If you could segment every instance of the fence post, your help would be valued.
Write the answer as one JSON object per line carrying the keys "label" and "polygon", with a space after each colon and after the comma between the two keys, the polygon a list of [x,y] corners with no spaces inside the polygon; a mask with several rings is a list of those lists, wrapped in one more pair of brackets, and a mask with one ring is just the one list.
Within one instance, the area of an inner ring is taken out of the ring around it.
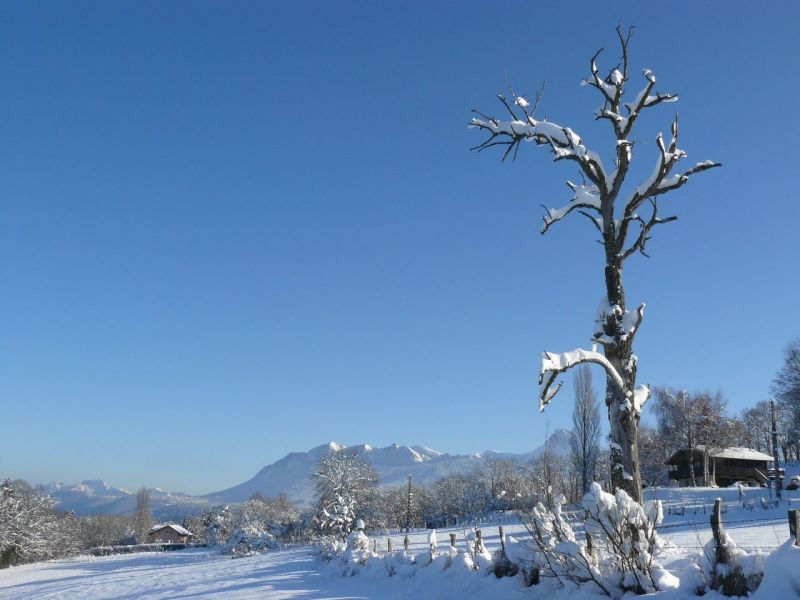
{"label": "fence post", "polygon": [[456,547],[456,533],[451,533],[449,534],[450,538],[450,544],[451,548],[455,549]]}
{"label": "fence post", "polygon": [[505,557],[506,552],[504,536],[504,531],[502,526],[499,526],[499,533],[502,552]]}
{"label": "fence post", "polygon": [[390,537],[387,537],[387,545],[388,553],[392,553],[392,541]]}
{"label": "fence post", "polygon": [[593,543],[592,536],[586,524],[591,517],[591,510],[584,510],[584,527],[586,539],[586,550],[588,555],[591,556],[593,555]]}
{"label": "fence post", "polygon": [[789,528],[790,532],[790,537],[794,537],[795,541],[795,546],[800,546],[800,510],[796,509],[792,509],[788,511]]}
{"label": "fence post", "polygon": [[408,533],[406,533],[404,537],[403,543],[405,552],[408,553],[409,544],[409,540]]}
{"label": "fence post", "polygon": [[483,552],[482,533],[480,529],[476,529],[475,534],[476,538],[475,539],[474,551],[475,555]]}
{"label": "fence post", "polygon": [[729,555],[726,540],[726,535],[722,521],[721,510],[722,501],[718,497],[715,501],[712,515],[710,521],[715,544],[715,555],[716,563],[721,564],[729,564]]}

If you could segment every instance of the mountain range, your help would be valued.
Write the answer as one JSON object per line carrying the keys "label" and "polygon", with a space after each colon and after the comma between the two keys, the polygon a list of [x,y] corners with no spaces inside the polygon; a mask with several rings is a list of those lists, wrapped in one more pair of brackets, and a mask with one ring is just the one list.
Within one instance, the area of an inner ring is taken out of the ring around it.
{"label": "mountain range", "polygon": [[[67,484],[54,482],[38,486],[40,490],[53,498],[59,509],[74,512],[79,515],[97,514],[118,515],[132,515],[136,508],[136,494],[124,489],[112,486],[102,480],[84,480],[77,484]],[[180,519],[184,515],[195,513],[207,507],[211,504],[204,498],[187,494],[166,492],[158,488],[149,488],[151,513],[158,520]]]}
{"label": "mountain range", "polygon": [[[157,488],[151,489],[150,509],[157,519],[176,519],[214,505],[243,502],[257,492],[265,496],[275,496],[282,493],[299,505],[308,505],[313,497],[312,485],[309,477],[319,460],[328,453],[342,451],[346,447],[332,442],[314,448],[306,452],[292,452],[274,463],[264,467],[250,479],[236,486],[201,496],[166,492]],[[428,485],[447,475],[468,472],[490,459],[502,459],[525,463],[540,457],[546,448],[544,444],[531,452],[518,454],[489,451],[465,455],[441,453],[424,446],[405,446],[394,444],[381,448],[363,444],[349,448],[371,463],[378,473],[382,487],[392,487],[405,484],[409,475],[415,484]],[[110,485],[101,480],[85,480],[78,484],[49,483],[39,488],[52,497],[61,509],[74,511],[78,514],[133,514],[136,504],[136,494]],[[549,448],[556,454],[564,456],[569,453],[571,432],[561,429],[555,431],[548,439]]]}

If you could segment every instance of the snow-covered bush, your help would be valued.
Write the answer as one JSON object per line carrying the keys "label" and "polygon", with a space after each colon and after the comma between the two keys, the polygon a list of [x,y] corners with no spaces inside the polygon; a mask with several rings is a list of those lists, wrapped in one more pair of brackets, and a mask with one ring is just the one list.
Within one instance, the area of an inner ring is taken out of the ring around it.
{"label": "snow-covered bush", "polygon": [[345,539],[350,533],[356,520],[357,501],[354,497],[348,494],[338,495],[327,502],[327,506],[322,506],[320,514],[318,514],[317,519],[320,529],[324,533],[328,533]]}
{"label": "snow-covered bush", "polygon": [[[348,534],[346,542],[334,537],[326,539],[319,543],[318,548],[319,559],[332,574],[340,576],[352,576],[363,571],[372,571],[381,576],[390,576],[400,573],[413,574],[414,557],[400,555],[406,553],[387,553],[384,557],[372,551],[370,540],[361,528]],[[411,567],[411,572],[406,571]]]}
{"label": "snow-covered bush", "polygon": [[209,524],[206,530],[206,541],[208,545],[220,547],[221,552],[237,557],[262,552],[279,547],[281,543],[302,538],[302,530],[301,515],[298,509],[284,497],[268,498],[256,494],[244,504],[233,508],[225,506],[204,518]]}
{"label": "snow-covered bush", "polygon": [[265,551],[279,547],[282,543],[293,543],[309,540],[308,516],[300,513],[297,507],[284,496],[270,497],[254,494],[244,505],[232,506],[223,506],[205,513],[196,519],[196,528],[205,525],[205,542],[210,547],[218,547],[222,553],[237,557]]}
{"label": "snow-covered bush", "polygon": [[56,511],[51,498],[38,492],[23,480],[0,480],[0,568],[31,562],[72,555],[77,553],[81,548],[80,524],[74,514]]}
{"label": "snow-covered bush", "polygon": [[347,547],[347,544],[341,540],[336,538],[323,538],[318,541],[316,545],[316,549],[319,560],[325,563],[330,562],[339,557],[339,555],[345,551]]}
{"label": "snow-covered bush", "polygon": [[746,596],[758,588],[764,575],[765,565],[768,554],[758,550],[750,552],[738,547],[729,534],[722,528],[724,562],[719,561],[719,553],[714,539],[710,540],[703,548],[704,554],[701,565],[705,580],[698,590],[701,594],[708,590],[717,590],[728,596]]}
{"label": "snow-covered bush", "polygon": [[206,543],[210,547],[222,547],[226,545],[235,527],[235,516],[232,510],[229,506],[223,506],[207,517],[209,522],[205,532]]}
{"label": "snow-covered bush", "polygon": [[346,539],[353,527],[359,511],[365,508],[377,494],[378,475],[374,468],[356,453],[345,449],[333,449],[330,454],[322,457],[311,477],[314,485],[316,505],[316,520],[321,533],[339,536],[342,540]]}
{"label": "snow-covered bush", "polygon": [[269,550],[278,548],[279,544],[273,535],[257,527],[245,527],[235,531],[223,548],[222,552],[228,554],[235,558],[261,553]]}
{"label": "snow-covered bush", "polygon": [[[356,531],[352,531],[345,542],[333,536],[317,544],[318,556],[321,570],[335,576],[396,577],[400,578],[421,577],[431,580],[441,577],[484,577],[496,571],[500,560],[503,564],[504,575],[512,576],[519,573],[519,567],[511,563],[503,549],[492,550],[484,545],[477,530],[466,533],[459,548],[449,544],[445,551],[440,551],[435,530],[429,531],[427,548],[415,555],[403,549],[381,553],[375,551],[375,545],[358,525]],[[505,566],[510,566],[509,572],[505,572]],[[517,542],[510,537],[512,545]]]}
{"label": "snow-covered bush", "polygon": [[386,572],[389,576],[409,577],[414,576],[419,565],[415,556],[408,553],[404,550],[398,550],[387,554],[382,558],[385,566]]}
{"label": "snow-covered bush", "polygon": [[646,509],[633,500],[622,489],[612,494],[603,491],[599,484],[593,483],[583,500],[585,538],[579,538],[563,514],[562,508],[565,501],[563,495],[556,496],[551,507],[538,503],[526,525],[533,539],[534,561],[545,575],[551,576],[562,582],[594,585],[600,591],[612,597],[620,597],[624,592],[645,593],[674,586],[678,582],[654,561],[654,554],[660,545],[655,529],[662,517],[660,503],[649,503]]}

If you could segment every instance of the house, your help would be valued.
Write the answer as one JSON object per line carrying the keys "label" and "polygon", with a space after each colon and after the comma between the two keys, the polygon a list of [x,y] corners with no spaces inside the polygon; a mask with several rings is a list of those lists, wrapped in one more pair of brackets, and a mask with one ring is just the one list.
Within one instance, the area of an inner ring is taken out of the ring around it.
{"label": "house", "polygon": [[[773,456],[748,448],[730,447],[728,448],[709,448],[707,456],[710,481],[723,488],[739,481],[755,485],[765,484],[772,473]],[[692,448],[691,457],[688,449],[681,449],[675,452],[665,463],[669,466],[668,479],[677,481],[679,486],[691,486],[692,466],[693,462],[695,477],[698,485],[703,485],[704,462],[706,458],[706,448],[702,444]]]}
{"label": "house", "polygon": [[162,524],[158,524],[151,528],[148,533],[148,543],[165,543],[186,544],[190,541],[193,534],[181,526],[171,523],[166,523]]}

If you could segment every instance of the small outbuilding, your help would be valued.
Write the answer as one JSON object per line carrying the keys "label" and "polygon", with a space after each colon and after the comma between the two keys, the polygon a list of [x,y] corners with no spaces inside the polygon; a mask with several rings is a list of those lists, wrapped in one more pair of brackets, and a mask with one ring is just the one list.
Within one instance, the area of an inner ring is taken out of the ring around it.
{"label": "small outbuilding", "polygon": [[711,481],[721,487],[727,487],[739,481],[753,485],[765,484],[771,472],[773,458],[769,455],[753,449],[737,447],[721,448],[709,448],[707,454],[705,446],[699,444],[690,451],[686,449],[679,449],[665,462],[669,467],[668,478],[677,482],[679,486],[691,486],[693,468],[698,485],[703,485],[704,462],[708,460],[708,471]]}
{"label": "small outbuilding", "polygon": [[191,541],[193,534],[183,527],[179,525],[171,523],[164,523],[156,525],[149,530],[148,535],[148,543],[164,543],[187,544]]}

